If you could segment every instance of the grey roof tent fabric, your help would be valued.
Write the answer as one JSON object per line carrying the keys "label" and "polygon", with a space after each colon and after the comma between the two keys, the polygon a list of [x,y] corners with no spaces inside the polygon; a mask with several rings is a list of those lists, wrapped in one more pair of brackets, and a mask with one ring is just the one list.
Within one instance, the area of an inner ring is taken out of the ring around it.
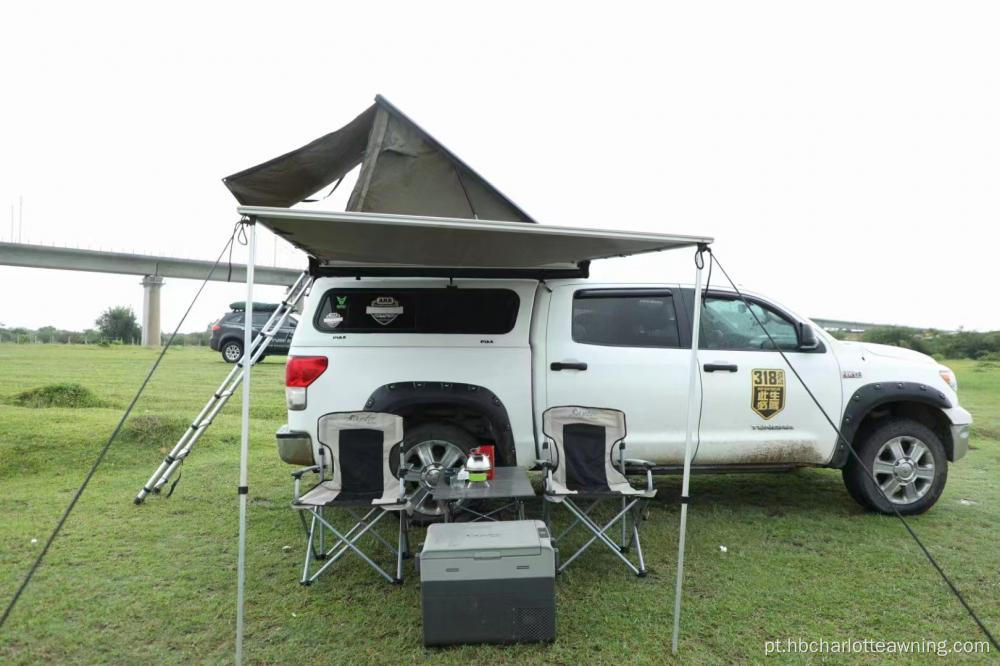
{"label": "grey roof tent fabric", "polygon": [[359,176],[346,208],[350,211],[523,222],[535,222],[531,217],[382,96],[376,96],[374,104],[341,129],[319,138],[300,148],[222,179],[225,185],[243,206],[291,207],[342,178],[360,164]]}

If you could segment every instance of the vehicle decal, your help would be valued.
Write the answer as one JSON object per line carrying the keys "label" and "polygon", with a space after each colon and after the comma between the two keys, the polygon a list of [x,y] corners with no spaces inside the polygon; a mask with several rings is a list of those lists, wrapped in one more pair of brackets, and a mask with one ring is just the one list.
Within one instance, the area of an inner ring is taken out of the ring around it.
{"label": "vehicle decal", "polygon": [[862,377],[862,372],[855,370],[844,370],[842,373],[842,379],[853,379]]}
{"label": "vehicle decal", "polygon": [[753,369],[751,373],[752,379],[751,409],[766,421],[783,410],[785,403],[785,392],[786,386],[784,369]]}
{"label": "vehicle decal", "polygon": [[336,296],[336,309],[340,310],[347,309],[348,296]]}
{"label": "vehicle decal", "polygon": [[404,309],[394,297],[388,296],[379,296],[366,309],[366,314],[368,314],[378,323],[384,326],[393,322],[399,315],[403,314]]}
{"label": "vehicle decal", "polygon": [[340,325],[343,321],[344,317],[340,313],[336,312],[331,312],[324,316],[323,321],[324,326],[335,328]]}

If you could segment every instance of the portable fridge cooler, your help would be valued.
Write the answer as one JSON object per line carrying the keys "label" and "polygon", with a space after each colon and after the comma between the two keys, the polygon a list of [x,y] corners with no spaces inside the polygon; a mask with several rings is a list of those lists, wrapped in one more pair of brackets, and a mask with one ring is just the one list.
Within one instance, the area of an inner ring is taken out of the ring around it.
{"label": "portable fridge cooler", "polygon": [[440,523],[429,526],[420,558],[421,599],[425,646],[473,643],[508,643],[553,641],[555,637],[555,601],[554,596],[555,554],[547,528],[541,520],[466,523]]}

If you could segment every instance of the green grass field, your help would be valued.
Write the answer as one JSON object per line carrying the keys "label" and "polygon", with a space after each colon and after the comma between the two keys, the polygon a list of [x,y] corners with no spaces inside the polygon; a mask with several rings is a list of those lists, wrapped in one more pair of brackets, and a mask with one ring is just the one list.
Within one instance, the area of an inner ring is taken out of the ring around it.
{"label": "green grass field", "polygon": [[[131,499],[228,369],[214,352],[190,347],[171,351],[7,624],[0,632],[0,663],[228,663],[233,659],[239,421],[238,397],[230,403],[183,467],[183,477],[172,498],[153,497],[139,507]],[[982,640],[981,635],[895,518],[867,514],[848,497],[837,470],[810,469],[787,473],[693,478],[681,651],[683,663],[717,664],[763,661],[765,641],[777,639]],[[627,574],[610,553],[593,550],[558,580],[558,641],[550,646],[422,648],[418,582],[411,569],[403,587],[385,585],[355,557],[309,588],[298,586],[303,535],[290,507],[290,468],[277,459],[272,434],[284,421],[282,359],[269,359],[254,371],[250,473],[246,657],[251,663],[416,663],[432,658],[443,663],[672,663],[670,644],[680,478],[662,477],[643,540],[652,574],[642,581]],[[0,344],[0,603],[6,604],[151,364],[155,352],[138,348]],[[957,360],[961,401],[975,416],[971,454],[950,469],[949,483],[937,506],[910,521],[994,633],[1000,632],[1000,484],[1000,367]],[[103,406],[64,408],[15,405],[17,393],[55,383],[82,383]],[[791,658],[792,662],[842,661],[833,655]],[[855,663],[880,663],[885,656],[851,657]],[[940,657],[925,655],[901,660],[932,663]],[[963,659],[985,664],[997,654]]]}

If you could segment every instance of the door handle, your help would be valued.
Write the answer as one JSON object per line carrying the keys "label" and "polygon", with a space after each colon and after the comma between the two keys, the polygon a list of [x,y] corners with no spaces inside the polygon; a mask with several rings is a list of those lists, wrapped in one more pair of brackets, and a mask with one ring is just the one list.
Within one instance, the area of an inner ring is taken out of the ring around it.
{"label": "door handle", "polygon": [[551,362],[550,367],[551,371],[574,370],[585,371],[588,367],[587,363],[583,362]]}
{"label": "door handle", "polygon": [[720,363],[707,363],[703,365],[704,372],[711,372],[722,371],[731,372],[735,373],[739,370],[736,364]]}

